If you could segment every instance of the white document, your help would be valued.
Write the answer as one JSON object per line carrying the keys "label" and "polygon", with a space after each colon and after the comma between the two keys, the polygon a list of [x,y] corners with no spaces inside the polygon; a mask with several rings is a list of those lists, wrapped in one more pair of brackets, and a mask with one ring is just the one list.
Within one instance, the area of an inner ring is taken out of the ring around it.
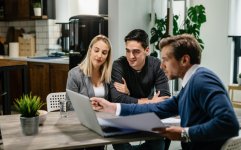
{"label": "white document", "polygon": [[166,125],[171,126],[180,126],[180,122],[181,122],[180,118],[171,117],[169,118],[164,119],[160,120]]}
{"label": "white document", "polygon": [[131,129],[140,131],[144,131],[155,132],[151,130],[154,128],[161,127],[166,128],[164,127],[168,127],[159,119],[159,117],[153,113],[144,113],[142,114],[126,116],[123,116],[116,118],[107,119],[99,118],[98,119],[100,125],[106,125],[114,127],[122,128],[127,129]]}

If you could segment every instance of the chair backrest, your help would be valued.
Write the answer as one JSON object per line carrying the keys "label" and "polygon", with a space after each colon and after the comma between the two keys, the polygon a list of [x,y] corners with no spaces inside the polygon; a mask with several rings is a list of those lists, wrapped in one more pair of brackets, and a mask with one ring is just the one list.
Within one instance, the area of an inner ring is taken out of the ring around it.
{"label": "chair backrest", "polygon": [[221,150],[241,150],[241,135],[238,136],[234,137],[233,137],[227,140],[222,147]]}
{"label": "chair backrest", "polygon": [[64,100],[65,98],[66,92],[55,92],[57,93],[52,93],[48,94],[46,99],[47,105],[47,110],[48,112],[55,111],[60,109],[60,100]]}

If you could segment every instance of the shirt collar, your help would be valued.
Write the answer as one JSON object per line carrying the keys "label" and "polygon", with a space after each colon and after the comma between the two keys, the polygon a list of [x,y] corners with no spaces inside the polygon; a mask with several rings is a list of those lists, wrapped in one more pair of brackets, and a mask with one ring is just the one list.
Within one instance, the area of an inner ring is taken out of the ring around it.
{"label": "shirt collar", "polygon": [[182,85],[183,89],[192,76],[200,66],[201,65],[196,64],[194,65],[192,65],[192,67],[188,69],[189,70],[185,73],[182,83]]}

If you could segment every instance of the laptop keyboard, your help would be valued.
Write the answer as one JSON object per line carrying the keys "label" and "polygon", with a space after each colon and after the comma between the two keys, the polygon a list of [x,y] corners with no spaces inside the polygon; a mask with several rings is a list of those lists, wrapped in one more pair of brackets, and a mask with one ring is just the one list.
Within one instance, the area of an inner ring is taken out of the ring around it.
{"label": "laptop keyboard", "polygon": [[118,132],[123,130],[121,129],[116,127],[106,126],[101,126],[101,127],[104,133],[105,132],[107,133],[112,132]]}

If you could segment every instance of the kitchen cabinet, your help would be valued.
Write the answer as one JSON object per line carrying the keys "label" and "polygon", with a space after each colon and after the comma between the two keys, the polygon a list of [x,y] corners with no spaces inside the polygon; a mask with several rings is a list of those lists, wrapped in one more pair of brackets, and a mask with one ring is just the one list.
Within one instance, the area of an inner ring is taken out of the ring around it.
{"label": "kitchen cabinet", "polygon": [[[51,60],[47,61],[31,61],[31,59],[24,59],[19,58],[19,60],[12,59],[8,58],[0,57],[0,105],[4,105],[7,109],[6,114],[10,113],[12,109],[13,101],[21,96],[25,93],[31,92],[33,96],[34,95],[40,96],[42,101],[46,103],[46,98],[49,93],[56,92],[64,92],[66,89],[66,85],[69,68],[69,64],[63,61],[65,60],[52,62]],[[46,109],[46,107],[42,109]]]}
{"label": "kitchen cabinet", "polygon": [[49,67],[50,73],[49,71],[50,76],[49,74],[50,86],[50,90],[51,94],[53,92],[64,92],[66,89],[67,76],[68,76],[69,65],[57,64],[50,64]]}
{"label": "kitchen cabinet", "polygon": [[0,0],[0,21],[15,21],[22,20],[41,19],[55,19],[55,0],[40,0],[42,5],[42,13],[43,15],[39,17],[36,17],[34,16],[33,7],[32,3],[37,0]]}
{"label": "kitchen cabinet", "polygon": [[69,65],[67,64],[60,64],[48,63],[32,62],[28,62],[29,76],[29,88],[33,95],[38,95],[41,97],[42,101],[45,101],[48,94],[54,92],[64,92],[66,88],[67,77],[69,68]]}
{"label": "kitchen cabinet", "polygon": [[49,83],[49,64],[45,63],[32,62],[28,62],[29,76],[29,88],[31,93],[32,91],[32,95],[37,95],[41,97],[41,101],[42,99],[44,101],[46,97],[50,90]]}
{"label": "kitchen cabinet", "polygon": [[25,20],[29,19],[30,15],[30,7],[29,9],[30,4],[30,0],[4,0],[4,1],[2,0],[3,6],[2,5],[4,14],[4,20],[10,20],[8,21],[15,20]]}
{"label": "kitchen cabinet", "polygon": [[10,114],[11,112],[11,106],[14,99],[18,98],[24,94],[22,93],[28,93],[28,76],[27,65],[26,61],[7,60],[0,58],[0,102],[2,106],[3,115],[4,114]]}

